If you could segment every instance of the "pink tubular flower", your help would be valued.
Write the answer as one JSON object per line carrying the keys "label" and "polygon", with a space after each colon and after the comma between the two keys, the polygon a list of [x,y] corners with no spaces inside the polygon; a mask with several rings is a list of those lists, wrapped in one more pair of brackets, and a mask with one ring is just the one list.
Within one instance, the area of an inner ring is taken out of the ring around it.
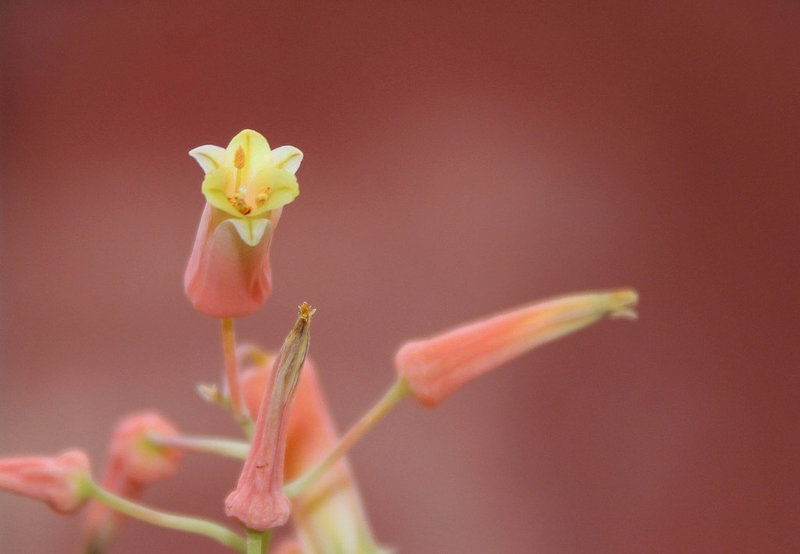
{"label": "pink tubular flower", "polygon": [[174,477],[183,454],[179,449],[155,444],[148,438],[152,435],[173,437],[178,435],[178,430],[160,414],[153,412],[140,412],[129,415],[119,422],[114,432],[110,448],[112,461],[127,482],[140,486],[145,486]]}
{"label": "pink tubular flower", "polygon": [[[158,445],[148,439],[152,435],[173,437],[178,435],[178,429],[157,412],[137,412],[124,417],[114,429],[110,446],[110,458],[101,484],[104,489],[129,499],[138,499],[146,487],[159,481],[168,479],[176,474],[183,453],[177,448]],[[101,552],[105,550],[124,521],[126,517],[97,501],[91,501],[84,525],[84,534],[92,552]]]}
{"label": "pink tubular flower", "polygon": [[395,357],[395,366],[399,374],[406,379],[414,396],[421,404],[433,407],[466,383],[535,347],[590,325],[605,316],[635,318],[634,308],[638,299],[636,292],[629,288],[609,291],[575,294],[555,298],[516,309],[452,329],[428,339],[412,341],[402,345]]}
{"label": "pink tubular flower", "polygon": [[289,417],[309,343],[310,319],[315,311],[304,303],[300,308],[298,317],[294,327],[287,337],[275,362],[270,384],[264,391],[259,408],[252,444],[235,489],[230,493],[225,502],[226,515],[252,530],[263,531],[285,524],[290,514],[290,503],[283,490],[284,464]]}
{"label": "pink tubular flower", "polygon": [[271,290],[271,274],[269,260],[270,241],[283,207],[300,193],[295,175],[303,156],[299,150],[291,146],[284,146],[271,150],[265,138],[254,130],[243,130],[232,139],[227,148],[210,145],[201,146],[190,151],[205,173],[202,189],[207,201],[200,223],[192,252],[184,277],[184,287],[187,296],[198,311],[213,317],[240,317],[254,312],[263,304]]}
{"label": "pink tubular flower", "polygon": [[[385,552],[374,539],[353,473],[346,458],[342,458],[331,467],[326,474],[304,492],[292,500],[292,519],[300,545],[297,551],[306,554],[336,554],[342,552],[369,554]],[[338,437],[334,421],[326,403],[313,363],[306,359],[301,375],[288,429],[285,469],[286,480],[295,479],[313,467],[336,445]],[[271,357],[252,347],[243,347],[239,352],[239,366],[245,370],[240,374],[244,403],[253,413],[270,380]]]}
{"label": "pink tubular flower", "polygon": [[0,459],[0,489],[45,501],[54,511],[65,514],[77,511],[89,497],[84,483],[90,478],[90,466],[88,458],[85,453],[79,450],[69,450],[56,457],[21,457]]}

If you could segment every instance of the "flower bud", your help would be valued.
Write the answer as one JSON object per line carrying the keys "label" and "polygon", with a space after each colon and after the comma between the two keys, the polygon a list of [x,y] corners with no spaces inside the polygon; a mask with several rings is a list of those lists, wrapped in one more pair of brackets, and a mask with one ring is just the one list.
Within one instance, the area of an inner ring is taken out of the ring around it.
{"label": "flower bud", "polygon": [[[109,460],[102,482],[102,488],[131,500],[139,499],[146,487],[156,482],[170,478],[176,473],[183,454],[178,448],[157,444],[150,439],[151,435],[174,437],[178,435],[178,429],[157,412],[139,412],[128,415],[117,423],[112,435]],[[97,501],[91,501],[84,523],[84,534],[88,547],[88,552],[104,552],[126,519],[122,514]]]}
{"label": "flower bud", "polygon": [[290,503],[283,490],[284,464],[289,417],[297,386],[309,344],[310,321],[314,311],[305,303],[300,307],[299,315],[294,327],[287,337],[276,360],[269,385],[265,388],[260,405],[252,444],[238,481],[236,489],[230,493],[225,502],[226,514],[251,530],[262,531],[285,524],[290,514]]}
{"label": "flower bud", "polygon": [[264,137],[253,130],[244,130],[235,136],[226,148],[210,145],[201,146],[190,151],[205,173],[202,190],[207,200],[184,277],[185,293],[197,310],[212,317],[238,317],[248,315],[261,307],[271,291],[271,275],[269,259],[270,242],[284,205],[292,201],[300,192],[294,175],[302,159],[302,153],[294,147],[285,146],[272,150]]}
{"label": "flower bud", "polygon": [[177,471],[182,457],[181,449],[159,445],[150,440],[150,435],[159,435],[172,438],[179,434],[177,429],[162,416],[154,412],[141,412],[129,415],[119,422],[113,434],[110,450],[112,459],[117,462],[119,470],[129,482],[144,486],[173,477]]}
{"label": "flower bud", "polygon": [[406,379],[415,397],[421,404],[433,407],[469,381],[538,346],[585,327],[606,316],[635,318],[634,308],[638,299],[636,292],[628,288],[610,291],[576,294],[559,297],[519,308],[449,330],[430,338],[408,342],[401,346],[395,357],[395,366],[398,373]]}
{"label": "flower bud", "polygon": [[90,478],[90,466],[88,458],[85,453],[79,450],[69,450],[56,457],[21,457],[0,459],[0,489],[41,500],[47,503],[54,511],[65,514],[77,511],[88,498],[88,492],[84,484]]}

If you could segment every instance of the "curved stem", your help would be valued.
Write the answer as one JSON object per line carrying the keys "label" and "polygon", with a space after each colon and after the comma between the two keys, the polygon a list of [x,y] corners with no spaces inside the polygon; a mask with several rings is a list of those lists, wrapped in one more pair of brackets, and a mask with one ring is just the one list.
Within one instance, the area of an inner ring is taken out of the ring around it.
{"label": "curved stem", "polygon": [[314,467],[284,487],[285,493],[289,498],[293,498],[301,494],[326,472],[336,462],[401,400],[410,394],[410,388],[405,378],[399,377],[386,393],[374,404],[365,415],[353,425],[330,452]]}
{"label": "curved stem", "polygon": [[125,499],[106,490],[93,481],[89,480],[85,484],[88,494],[93,498],[115,510],[126,515],[158,526],[201,535],[211,538],[226,546],[230,547],[240,552],[245,552],[245,542],[242,537],[223,526],[216,523],[202,519],[159,511]]}

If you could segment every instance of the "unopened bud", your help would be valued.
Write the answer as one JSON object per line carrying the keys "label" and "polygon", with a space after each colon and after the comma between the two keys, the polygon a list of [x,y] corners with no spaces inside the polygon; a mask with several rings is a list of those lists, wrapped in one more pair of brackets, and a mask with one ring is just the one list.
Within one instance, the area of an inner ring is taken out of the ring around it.
{"label": "unopened bud", "polygon": [[[110,446],[110,458],[102,480],[102,488],[129,499],[139,498],[146,487],[158,481],[170,478],[176,473],[183,453],[173,446],[167,446],[152,439],[155,434],[161,437],[174,437],[178,435],[177,429],[162,416],[154,412],[138,412],[125,416],[114,428]],[[126,518],[121,513],[112,511],[108,506],[97,501],[92,501],[84,521],[84,536],[89,546],[88,551],[102,552],[106,550]]]}
{"label": "unopened bud", "polygon": [[139,485],[147,485],[170,478],[176,473],[183,453],[179,449],[154,443],[151,439],[151,435],[170,437],[179,435],[177,429],[167,420],[155,412],[140,412],[128,416],[117,425],[112,438],[111,449],[111,458],[118,461],[126,480],[134,482]]}
{"label": "unopened bud", "polygon": [[469,381],[538,346],[583,328],[606,316],[628,318],[635,318],[634,309],[638,299],[637,293],[630,289],[585,293],[563,296],[526,306],[455,328],[430,338],[405,343],[394,356],[397,372],[406,379],[416,399],[424,405],[434,406]]}
{"label": "unopened bud", "polygon": [[56,512],[67,514],[78,510],[88,498],[88,491],[85,484],[90,478],[90,465],[87,455],[79,450],[69,450],[56,457],[47,457],[31,456],[0,459],[0,489],[44,501]]}

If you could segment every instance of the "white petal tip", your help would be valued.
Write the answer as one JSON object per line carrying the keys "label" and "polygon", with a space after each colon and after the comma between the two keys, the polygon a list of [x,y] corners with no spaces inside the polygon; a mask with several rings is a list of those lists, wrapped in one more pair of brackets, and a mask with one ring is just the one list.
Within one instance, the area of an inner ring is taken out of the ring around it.
{"label": "white petal tip", "polygon": [[240,238],[249,246],[254,247],[260,243],[270,225],[269,219],[240,219],[236,218],[229,220],[234,226]]}

